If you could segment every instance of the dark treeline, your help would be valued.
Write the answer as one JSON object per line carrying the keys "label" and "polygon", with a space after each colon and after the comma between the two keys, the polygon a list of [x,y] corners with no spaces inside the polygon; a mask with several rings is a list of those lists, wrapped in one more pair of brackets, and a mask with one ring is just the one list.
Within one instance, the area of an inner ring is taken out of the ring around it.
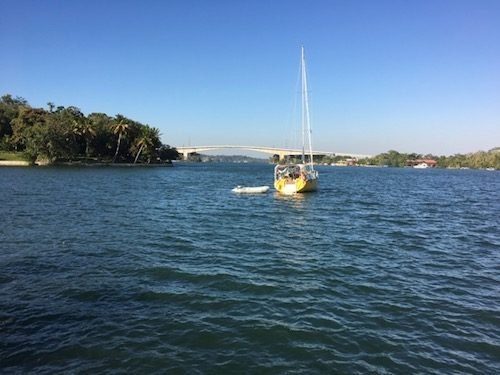
{"label": "dark treeline", "polygon": [[48,109],[36,108],[31,107],[25,99],[18,97],[14,98],[10,95],[3,95],[0,100],[0,150],[22,152],[30,162],[43,159],[50,163],[58,161],[73,161],[77,160],[111,162],[142,163],[157,163],[176,159],[178,155],[176,149],[161,143],[159,129],[137,122],[119,114],[113,117],[103,113],[92,113],[86,116],[76,107],[72,106],[66,107],[60,106],[56,107],[53,103],[48,103]]}

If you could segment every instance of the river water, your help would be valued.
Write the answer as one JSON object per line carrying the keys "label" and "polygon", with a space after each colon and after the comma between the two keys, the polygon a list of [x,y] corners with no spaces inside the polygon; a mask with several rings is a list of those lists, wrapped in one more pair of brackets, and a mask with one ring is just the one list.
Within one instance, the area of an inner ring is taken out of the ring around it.
{"label": "river water", "polygon": [[61,372],[222,374],[227,373],[355,373],[500,374],[500,173],[484,171],[320,167],[320,190],[315,193],[284,197],[274,193],[238,196],[230,192],[235,185],[272,185],[273,166],[266,164],[178,164],[172,168],[0,168],[0,372],[15,373],[33,372],[50,374]]}

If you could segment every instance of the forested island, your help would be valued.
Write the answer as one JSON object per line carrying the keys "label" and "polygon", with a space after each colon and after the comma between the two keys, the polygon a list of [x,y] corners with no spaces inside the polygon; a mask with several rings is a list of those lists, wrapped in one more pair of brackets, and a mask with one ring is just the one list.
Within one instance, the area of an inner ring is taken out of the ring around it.
{"label": "forested island", "polygon": [[176,149],[161,142],[159,129],[128,118],[119,114],[113,117],[103,113],[92,113],[86,116],[75,106],[65,107],[47,103],[48,109],[32,107],[24,98],[5,95],[0,98],[0,153],[11,159],[26,160],[32,163],[50,164],[59,162],[78,163],[127,163],[140,164],[165,163],[178,158],[178,153]]}

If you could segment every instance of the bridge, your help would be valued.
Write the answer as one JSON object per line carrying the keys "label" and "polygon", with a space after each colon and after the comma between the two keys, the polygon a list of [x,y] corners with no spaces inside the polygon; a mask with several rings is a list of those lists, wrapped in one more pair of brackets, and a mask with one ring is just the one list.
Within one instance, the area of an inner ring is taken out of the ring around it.
{"label": "bridge", "polygon": [[[278,155],[280,160],[284,159],[288,156],[293,156],[302,155],[302,149],[297,149],[281,148],[261,146],[252,146],[230,145],[214,145],[210,146],[188,146],[176,147],[177,151],[183,154],[184,160],[188,160],[189,154],[222,149],[234,149],[251,151],[274,155]],[[313,155],[324,156],[328,155],[337,156],[350,156],[357,159],[368,158],[372,155],[334,152],[328,151],[313,151]]]}

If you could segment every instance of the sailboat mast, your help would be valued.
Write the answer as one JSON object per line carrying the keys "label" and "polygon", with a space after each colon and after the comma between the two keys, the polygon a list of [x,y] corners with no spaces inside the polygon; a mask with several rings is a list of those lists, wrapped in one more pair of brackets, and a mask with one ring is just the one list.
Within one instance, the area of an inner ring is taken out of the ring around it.
{"label": "sailboat mast", "polygon": [[303,138],[302,159],[303,163],[305,163],[305,153],[304,149],[307,136],[309,149],[310,157],[310,164],[313,169],[313,156],[311,134],[310,120],[308,98],[308,90],[306,69],[305,62],[304,48],[302,45],[301,50],[301,69],[302,91],[302,134]]}
{"label": "sailboat mast", "polygon": [[306,164],[305,163],[305,149],[306,127],[306,102],[305,98],[307,94],[307,84],[305,70],[304,48],[305,47],[301,46],[301,95],[302,102],[301,104],[301,110],[302,116],[301,120],[302,132],[302,163]]}

